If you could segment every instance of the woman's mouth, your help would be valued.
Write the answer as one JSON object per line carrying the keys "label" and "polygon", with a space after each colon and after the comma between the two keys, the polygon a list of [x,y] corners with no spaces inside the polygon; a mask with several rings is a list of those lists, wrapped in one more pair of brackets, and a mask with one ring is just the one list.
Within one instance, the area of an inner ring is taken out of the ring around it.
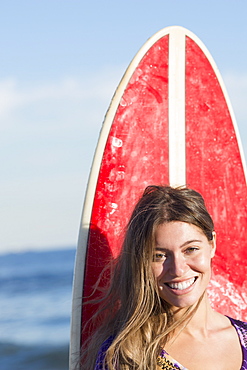
{"label": "woman's mouth", "polygon": [[198,277],[194,277],[190,279],[182,282],[179,282],[175,283],[177,282],[165,283],[165,285],[166,285],[170,288],[176,290],[184,290],[188,288],[195,283],[195,282],[197,278]]}

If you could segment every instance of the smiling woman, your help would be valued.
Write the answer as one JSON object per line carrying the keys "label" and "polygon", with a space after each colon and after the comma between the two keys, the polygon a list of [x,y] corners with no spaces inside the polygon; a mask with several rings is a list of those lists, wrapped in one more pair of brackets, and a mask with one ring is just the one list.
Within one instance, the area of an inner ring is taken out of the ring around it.
{"label": "smiling woman", "polygon": [[247,370],[247,350],[246,346],[247,332],[247,324],[227,317],[213,310],[210,305],[206,290],[210,279],[211,271],[211,261],[214,256],[216,247],[216,237],[212,220],[199,193],[186,187],[173,188],[169,186],[149,186],[137,204],[129,221],[121,253],[116,263],[108,293],[103,298],[103,310],[97,313],[102,318],[102,312],[110,312],[103,324],[85,346],[82,353],[82,369],[108,370],[119,369],[154,369],[227,370]]}

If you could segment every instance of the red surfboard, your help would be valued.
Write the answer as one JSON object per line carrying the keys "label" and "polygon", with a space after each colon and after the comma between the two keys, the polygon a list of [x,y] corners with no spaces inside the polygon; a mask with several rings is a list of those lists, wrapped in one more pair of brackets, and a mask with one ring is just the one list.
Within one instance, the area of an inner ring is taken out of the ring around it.
{"label": "red surfboard", "polygon": [[[245,278],[247,271],[245,260],[247,256],[246,228],[247,224],[247,191],[244,158],[239,136],[232,109],[221,77],[211,56],[201,41],[192,33],[181,27],[170,27],[160,31],[147,41],[132,61],[116,91],[104,122],[96,151],[85,199],[75,267],[71,331],[70,368],[72,369],[79,353],[81,342],[81,329],[92,315],[94,308],[90,305],[82,309],[81,302],[98,296],[92,289],[108,261],[118,256],[125,227],[135,204],[147,185],[155,184],[188,185],[201,193],[214,220],[217,234],[217,254],[213,262],[213,273],[209,293],[213,307],[224,314],[245,320],[247,319],[247,292]],[[103,275],[101,285],[106,285],[107,275]]]}

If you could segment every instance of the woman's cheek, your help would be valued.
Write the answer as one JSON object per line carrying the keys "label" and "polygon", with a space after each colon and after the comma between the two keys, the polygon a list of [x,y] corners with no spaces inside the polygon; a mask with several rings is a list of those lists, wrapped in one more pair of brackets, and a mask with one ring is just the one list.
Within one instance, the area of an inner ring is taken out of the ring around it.
{"label": "woman's cheek", "polygon": [[161,263],[155,263],[153,262],[151,267],[153,275],[157,280],[162,274],[163,272],[163,264]]}
{"label": "woman's cheek", "polygon": [[192,262],[195,267],[201,270],[207,269],[211,267],[211,257],[208,255],[201,255],[196,257],[195,257]]}

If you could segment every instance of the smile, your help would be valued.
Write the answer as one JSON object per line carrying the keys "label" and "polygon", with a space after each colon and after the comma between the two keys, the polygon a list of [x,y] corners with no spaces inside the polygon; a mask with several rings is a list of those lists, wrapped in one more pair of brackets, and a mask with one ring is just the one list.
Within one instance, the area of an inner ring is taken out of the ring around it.
{"label": "smile", "polygon": [[195,277],[192,278],[186,281],[175,283],[164,283],[172,289],[177,290],[184,290],[188,288],[192,285],[193,285],[197,278]]}

